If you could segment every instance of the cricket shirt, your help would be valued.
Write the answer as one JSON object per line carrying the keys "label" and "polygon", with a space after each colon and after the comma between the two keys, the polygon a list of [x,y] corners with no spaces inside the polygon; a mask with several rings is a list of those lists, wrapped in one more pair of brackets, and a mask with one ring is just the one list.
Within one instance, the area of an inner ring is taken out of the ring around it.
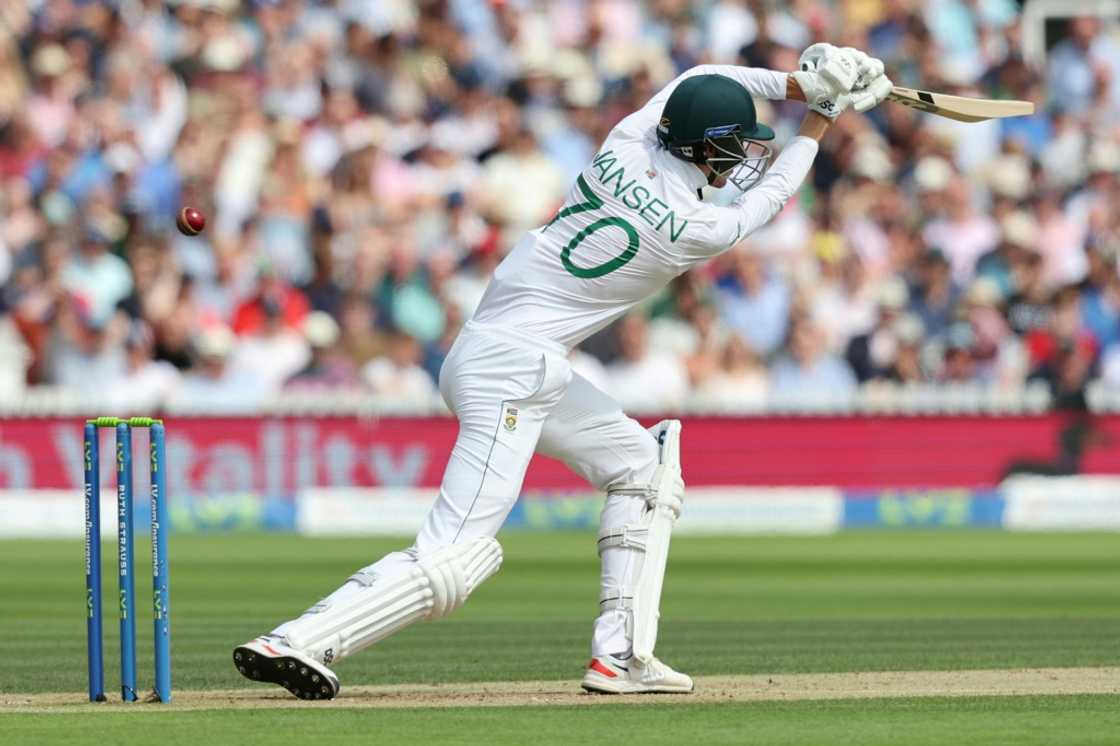
{"label": "cricket shirt", "polygon": [[519,336],[570,349],[663,288],[676,276],[734,246],[774,217],[798,189],[817,155],[818,143],[810,137],[794,136],[759,182],[732,205],[721,206],[702,201],[700,194],[708,180],[697,166],[674,157],[657,139],[656,128],[669,95],[682,80],[699,74],[721,74],[741,83],[753,97],[784,99],[788,75],[777,71],[722,65],[703,65],[692,68],[667,85],[641,109],[625,118],[612,130],[590,164],[581,172],[562,207],[548,223],[526,234],[498,266],[474,316],[475,323],[514,330]]}

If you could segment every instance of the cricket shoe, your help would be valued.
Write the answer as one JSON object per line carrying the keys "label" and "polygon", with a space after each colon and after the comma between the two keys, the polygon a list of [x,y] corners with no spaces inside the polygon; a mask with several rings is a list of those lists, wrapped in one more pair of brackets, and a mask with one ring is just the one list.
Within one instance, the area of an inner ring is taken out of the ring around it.
{"label": "cricket shoe", "polygon": [[279,637],[263,636],[236,647],[233,652],[233,662],[242,675],[254,681],[273,683],[283,687],[296,697],[307,700],[328,700],[334,698],[340,690],[339,678],[326,666],[283,643]]}
{"label": "cricket shoe", "polygon": [[623,659],[610,655],[601,655],[591,659],[581,685],[587,692],[609,694],[668,693],[689,693],[693,691],[693,680],[687,675],[676,671],[654,658],[647,664],[643,665],[634,658]]}

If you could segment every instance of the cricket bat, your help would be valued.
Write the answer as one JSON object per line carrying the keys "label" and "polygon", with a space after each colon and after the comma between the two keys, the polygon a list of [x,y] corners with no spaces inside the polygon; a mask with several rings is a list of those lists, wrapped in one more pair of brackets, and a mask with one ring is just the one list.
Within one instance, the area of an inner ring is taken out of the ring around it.
{"label": "cricket bat", "polygon": [[1033,103],[1028,101],[979,99],[918,90],[895,86],[888,96],[889,100],[932,114],[963,122],[979,122],[991,119],[1021,116],[1033,114],[1035,108]]}

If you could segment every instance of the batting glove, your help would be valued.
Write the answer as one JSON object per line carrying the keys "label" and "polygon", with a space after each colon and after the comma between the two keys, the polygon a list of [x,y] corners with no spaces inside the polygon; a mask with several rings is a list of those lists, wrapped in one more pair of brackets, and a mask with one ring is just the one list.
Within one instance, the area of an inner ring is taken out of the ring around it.
{"label": "batting glove", "polygon": [[805,49],[799,59],[799,71],[817,73],[825,86],[832,88],[834,95],[850,92],[856,84],[861,72],[860,59],[853,48],[839,48],[827,43],[816,43]]}
{"label": "batting glove", "polygon": [[845,47],[841,50],[846,52],[854,58],[857,66],[857,79],[852,89],[859,89],[868,87],[874,80],[884,74],[884,64],[880,59],[872,57],[857,48]]}
{"label": "batting glove", "polygon": [[858,112],[864,112],[873,108],[886,99],[893,89],[893,83],[886,75],[880,74],[863,87],[855,89],[850,95],[852,108]]}
{"label": "batting glove", "polygon": [[882,62],[857,49],[849,47],[840,48],[824,43],[818,43],[807,48],[802,54],[799,61],[800,70],[792,74],[805,96],[810,109],[833,120],[849,107],[861,112],[869,110],[886,98],[892,87],[892,83],[883,73],[884,67]]}
{"label": "batting glove", "polygon": [[870,56],[860,50],[846,46],[842,51],[846,51],[855,59],[858,71],[857,79],[851,92],[851,107],[858,112],[865,112],[882,102],[891,92],[893,85],[889,78],[884,74],[884,65],[881,60]]}
{"label": "batting glove", "polygon": [[810,109],[830,119],[835,119],[851,105],[850,92],[859,77],[858,59],[853,54],[829,44],[819,43],[811,46],[802,53],[799,62],[799,71],[792,74],[803,94]]}
{"label": "batting glove", "polygon": [[809,109],[834,120],[851,105],[851,94],[838,91],[836,87],[826,82],[822,76],[815,72],[798,71],[792,74],[803,94]]}

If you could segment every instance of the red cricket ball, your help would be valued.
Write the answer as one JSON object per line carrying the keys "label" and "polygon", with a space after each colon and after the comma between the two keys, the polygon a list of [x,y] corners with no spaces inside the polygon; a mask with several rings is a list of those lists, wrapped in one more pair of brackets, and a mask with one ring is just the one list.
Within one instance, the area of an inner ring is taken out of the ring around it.
{"label": "red cricket ball", "polygon": [[199,210],[193,207],[185,207],[178,213],[176,224],[179,231],[184,235],[193,236],[197,235],[204,229],[206,220],[204,214]]}

